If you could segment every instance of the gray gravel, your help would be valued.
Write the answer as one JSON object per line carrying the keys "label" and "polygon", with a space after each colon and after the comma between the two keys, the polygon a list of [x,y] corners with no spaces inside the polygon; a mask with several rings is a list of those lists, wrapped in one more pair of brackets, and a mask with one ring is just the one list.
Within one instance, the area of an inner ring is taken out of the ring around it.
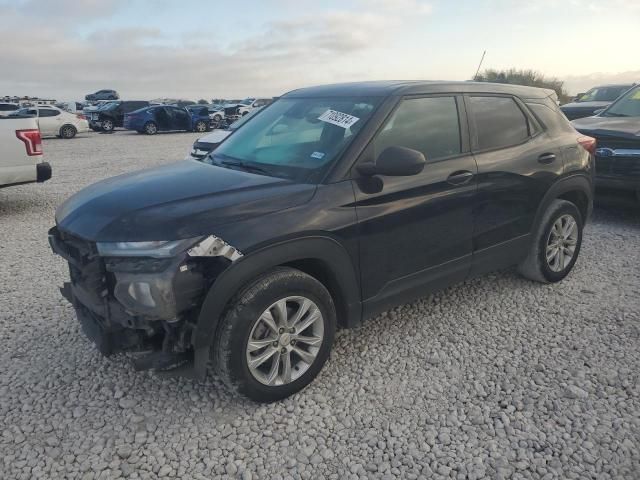
{"label": "gray gravel", "polygon": [[62,478],[243,478],[363,479],[367,478],[640,479],[640,211],[598,210],[586,232],[583,250],[575,271],[560,285],[545,286],[528,282],[509,272],[487,276],[387,312],[357,329],[338,333],[333,355],[318,379],[307,390],[283,402],[262,406],[230,396],[211,374],[206,381],[168,380],[133,371],[126,358],[104,359],[81,333],[71,308],[56,291],[67,275],[65,263],[49,252],[46,236],[56,206],[72,192],[103,177],[183,158],[196,134],[169,134],[150,137],[120,132],[113,135],[85,135],[71,141],[46,140],[43,148],[55,171],[49,183],[0,190],[0,286],[2,306],[0,310],[0,479]]}

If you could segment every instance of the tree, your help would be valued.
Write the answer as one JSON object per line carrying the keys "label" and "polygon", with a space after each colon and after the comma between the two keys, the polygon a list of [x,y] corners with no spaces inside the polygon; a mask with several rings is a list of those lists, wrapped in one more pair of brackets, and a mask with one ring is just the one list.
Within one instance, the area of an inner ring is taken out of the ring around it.
{"label": "tree", "polygon": [[501,70],[487,69],[475,76],[474,81],[523,85],[551,89],[555,91],[561,103],[567,102],[570,98],[564,87],[564,82],[554,77],[548,78],[542,74],[533,70],[519,70],[513,68],[506,70]]}
{"label": "tree", "polygon": [[205,105],[208,104],[207,100],[203,99],[200,99],[196,102],[201,105]]}

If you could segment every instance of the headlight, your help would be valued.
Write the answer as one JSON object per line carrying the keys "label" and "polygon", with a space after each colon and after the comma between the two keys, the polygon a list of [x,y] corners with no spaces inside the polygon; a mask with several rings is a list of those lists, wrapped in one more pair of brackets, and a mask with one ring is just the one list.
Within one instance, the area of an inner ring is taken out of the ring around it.
{"label": "headlight", "polygon": [[173,257],[178,253],[185,250],[195,244],[201,237],[172,241],[155,241],[133,242],[97,242],[98,253],[102,256],[116,256],[120,257],[127,256],[139,256],[161,258]]}

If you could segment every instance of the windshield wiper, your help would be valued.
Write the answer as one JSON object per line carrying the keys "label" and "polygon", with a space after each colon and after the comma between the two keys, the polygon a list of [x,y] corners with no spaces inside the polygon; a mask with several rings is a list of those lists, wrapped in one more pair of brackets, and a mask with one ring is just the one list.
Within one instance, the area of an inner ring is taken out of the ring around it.
{"label": "windshield wiper", "polygon": [[272,175],[269,171],[259,166],[245,162],[241,161],[235,161],[221,160],[219,163],[223,165],[235,168],[239,168],[250,172],[259,173],[267,175]]}

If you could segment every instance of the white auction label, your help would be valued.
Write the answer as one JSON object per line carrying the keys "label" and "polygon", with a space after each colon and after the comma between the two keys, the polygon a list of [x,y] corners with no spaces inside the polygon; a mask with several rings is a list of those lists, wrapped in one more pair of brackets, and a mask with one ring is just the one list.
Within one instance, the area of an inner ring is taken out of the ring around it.
{"label": "white auction label", "polygon": [[318,119],[325,122],[341,127],[345,129],[349,128],[357,122],[359,118],[348,114],[333,110],[329,109],[321,115]]}

